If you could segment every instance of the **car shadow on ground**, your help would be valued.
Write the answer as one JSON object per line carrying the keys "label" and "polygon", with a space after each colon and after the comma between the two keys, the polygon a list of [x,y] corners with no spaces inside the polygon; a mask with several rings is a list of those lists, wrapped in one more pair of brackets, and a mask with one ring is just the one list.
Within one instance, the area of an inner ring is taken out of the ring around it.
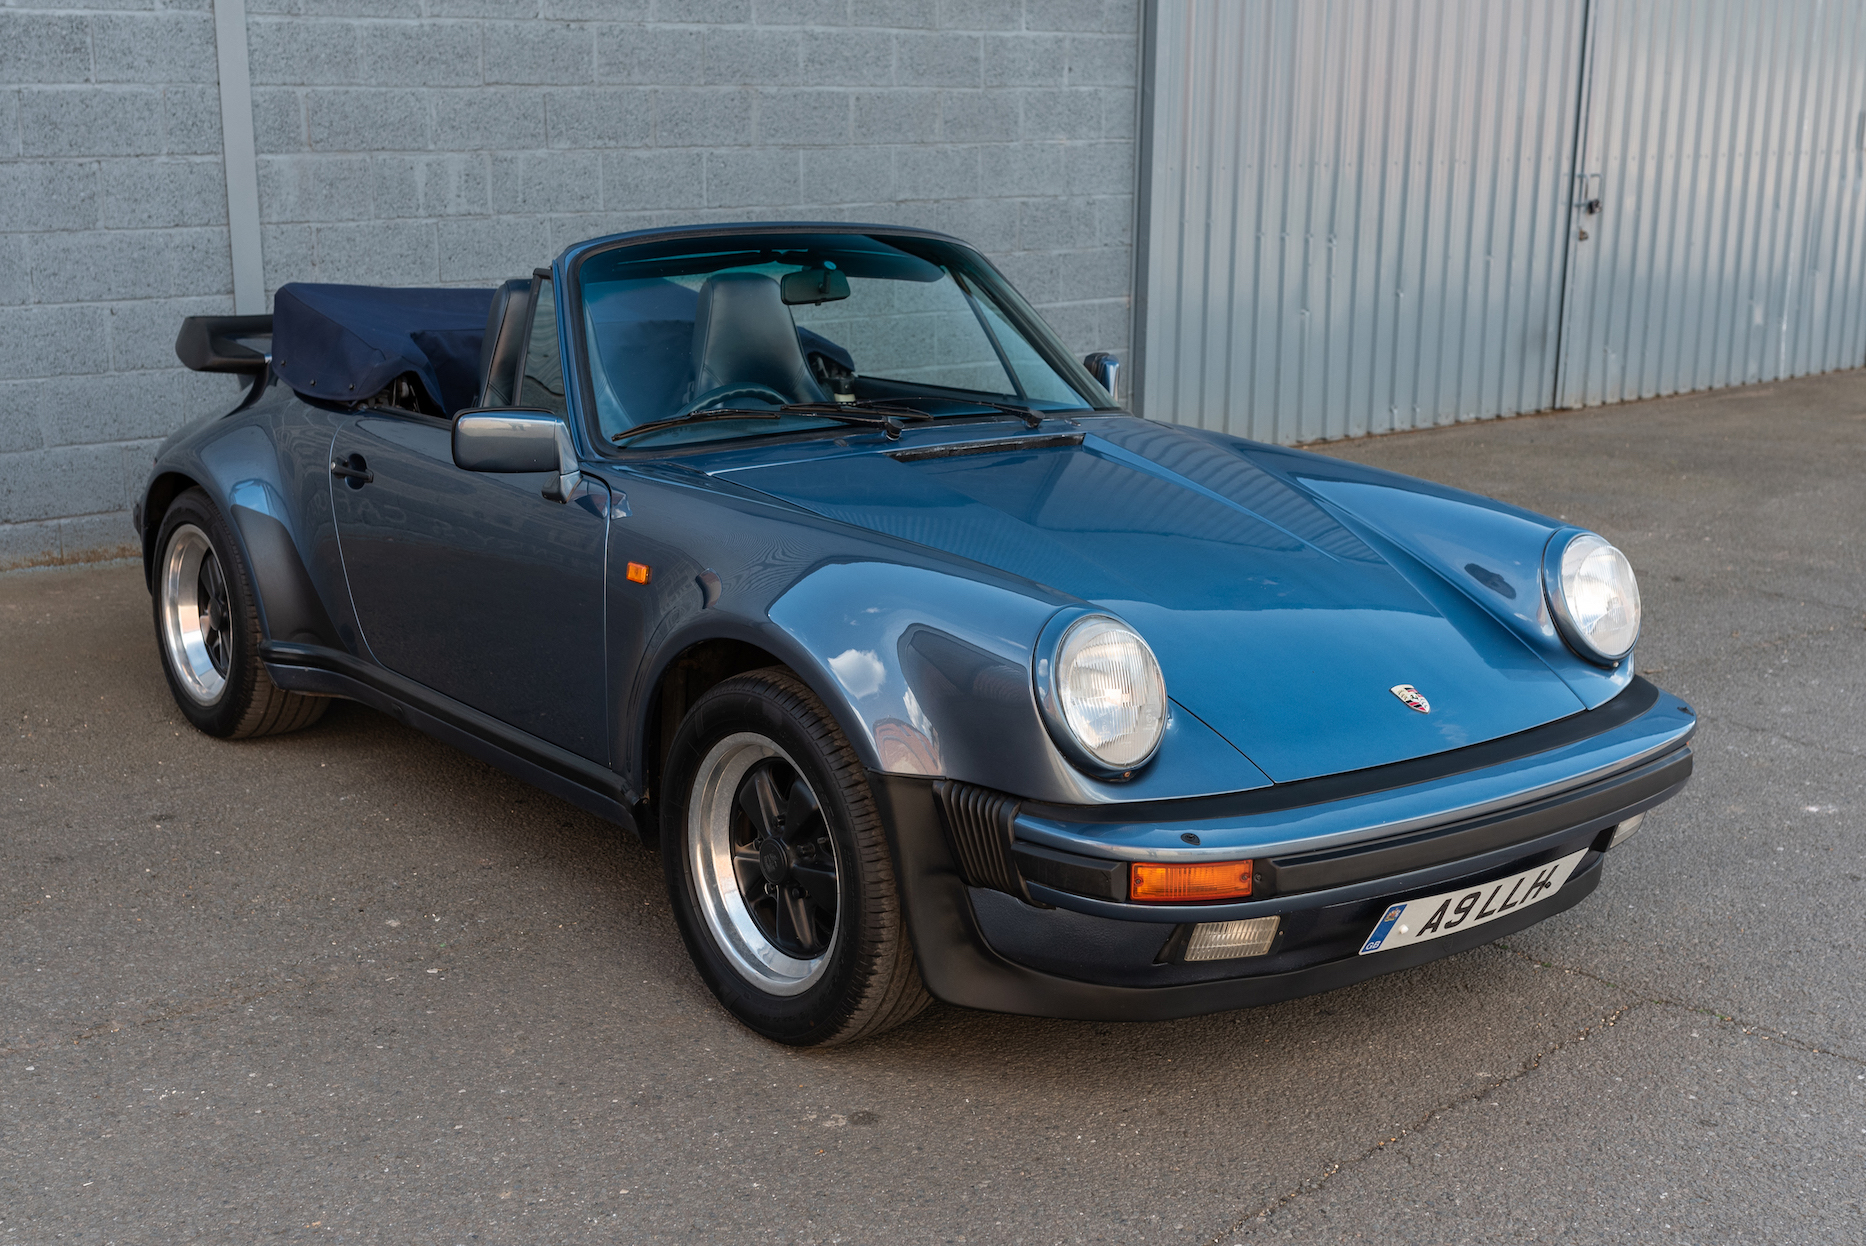
{"label": "car shadow on ground", "polygon": [[[1457,1098],[1484,1093],[1532,1068],[1541,1056],[1605,1021],[1630,998],[1624,990],[1544,965],[1496,945],[1319,996],[1263,1007],[1166,1022],[1100,1023],[998,1015],[937,1003],[902,1028],[866,1042],[819,1052],[795,1052],[752,1035],[716,1005],[688,961],[665,896],[660,855],[627,832],[356,704],[339,704],[302,739],[305,747],[370,768],[384,791],[435,791],[425,864],[433,886],[470,885],[473,873],[522,869],[529,887],[507,897],[507,924],[526,929],[553,927],[567,910],[577,913],[575,934],[556,951],[572,960],[592,1000],[611,990],[639,993],[635,1007],[690,1039],[843,1077],[863,1073],[894,1082],[963,1085],[966,1097],[1078,1104],[1086,1091],[1172,1119],[1229,1109],[1289,1135],[1312,1127],[1318,1142],[1345,1126],[1315,1111],[1317,1077],[1345,1079],[1376,1093],[1356,1095],[1350,1107],[1398,1130]],[[476,949],[459,945],[450,972],[471,971]],[[294,749],[291,738],[228,747]]]}

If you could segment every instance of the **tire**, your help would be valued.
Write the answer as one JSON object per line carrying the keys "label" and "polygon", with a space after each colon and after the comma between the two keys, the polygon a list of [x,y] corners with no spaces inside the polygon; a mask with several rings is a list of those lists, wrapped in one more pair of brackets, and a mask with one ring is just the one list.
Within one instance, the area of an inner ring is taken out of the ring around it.
{"label": "tire", "polygon": [[918,972],[901,909],[889,850],[861,764],[821,701],[792,673],[774,668],[738,675],[712,688],[692,707],[675,735],[667,768],[661,839],[663,861],[675,915],[695,965],[721,1004],[744,1025],[774,1041],[801,1047],[836,1045],[875,1035],[909,1020],[931,1002]]}
{"label": "tire", "polygon": [[262,635],[250,576],[229,527],[204,491],[195,487],[180,494],[164,514],[157,538],[152,597],[158,646],[171,692],[183,713],[198,730],[216,737],[241,738],[294,731],[313,724],[327,709],[328,699],[282,691],[270,679],[258,654]]}

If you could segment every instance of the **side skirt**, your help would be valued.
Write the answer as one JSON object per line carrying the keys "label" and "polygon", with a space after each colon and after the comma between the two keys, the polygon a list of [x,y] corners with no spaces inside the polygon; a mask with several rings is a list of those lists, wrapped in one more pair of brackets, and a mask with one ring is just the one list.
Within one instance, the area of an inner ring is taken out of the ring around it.
{"label": "side skirt", "polygon": [[321,646],[269,641],[261,645],[261,656],[274,683],[284,690],[355,700],[604,819],[641,834],[632,810],[638,799],[620,775],[599,764],[518,731],[492,717],[370,663]]}

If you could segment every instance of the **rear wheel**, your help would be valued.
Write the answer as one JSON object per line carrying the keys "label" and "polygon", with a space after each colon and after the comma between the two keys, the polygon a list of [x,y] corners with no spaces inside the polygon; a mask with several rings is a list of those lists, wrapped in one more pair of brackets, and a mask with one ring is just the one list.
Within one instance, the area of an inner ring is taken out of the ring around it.
{"label": "rear wheel", "polygon": [[294,731],[321,718],[329,700],[282,691],[270,679],[258,654],[262,637],[251,582],[227,524],[204,491],[194,488],[179,495],[164,515],[158,536],[153,598],[155,625],[165,673],[177,704],[195,727],[209,735],[237,738]]}
{"label": "rear wheel", "polygon": [[713,688],[694,705],[676,735],[670,758],[661,843],[674,910],[695,964],[720,1002],[747,1026],[774,1040],[798,1046],[831,1045],[871,1036],[908,1020],[929,1003],[903,923],[888,849],[860,763],[820,701],[790,673],[773,669],[738,676]]}

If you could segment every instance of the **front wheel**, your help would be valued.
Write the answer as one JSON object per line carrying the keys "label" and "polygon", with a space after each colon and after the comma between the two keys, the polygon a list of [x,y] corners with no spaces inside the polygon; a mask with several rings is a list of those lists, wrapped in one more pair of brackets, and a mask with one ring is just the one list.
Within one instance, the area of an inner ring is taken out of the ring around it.
{"label": "front wheel", "polygon": [[860,762],[818,698],[790,673],[772,668],[737,676],[713,688],[694,705],[677,732],[669,760],[661,841],[665,870],[676,917],[694,962],[716,997],[740,1022],[771,1039],[796,1046],[834,1045],[880,1033],[911,1018],[929,1003],[907,936],[884,835]]}
{"label": "front wheel", "polygon": [[329,700],[280,690],[269,677],[258,652],[262,637],[252,586],[229,527],[205,492],[195,487],[177,497],[162,518],[156,545],[153,590],[155,625],[165,673],[177,705],[196,728],[210,735],[235,738],[287,732],[308,726],[322,716]]}

